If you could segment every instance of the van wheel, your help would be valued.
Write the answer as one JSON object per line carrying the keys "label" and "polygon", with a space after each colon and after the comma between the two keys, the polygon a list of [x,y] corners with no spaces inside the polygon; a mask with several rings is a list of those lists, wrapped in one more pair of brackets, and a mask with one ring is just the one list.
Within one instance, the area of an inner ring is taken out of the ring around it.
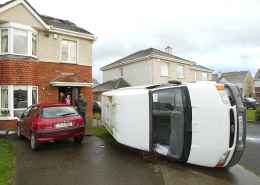
{"label": "van wheel", "polygon": [[17,126],[17,131],[16,129],[17,135],[20,139],[22,137],[21,132],[21,128],[18,124]]}
{"label": "van wheel", "polygon": [[81,137],[75,137],[74,140],[75,143],[81,144],[83,140],[83,136],[79,136]]}
{"label": "van wheel", "polygon": [[35,151],[36,150],[38,149],[38,144],[36,140],[35,134],[33,133],[32,132],[30,139],[30,141],[31,149]]}

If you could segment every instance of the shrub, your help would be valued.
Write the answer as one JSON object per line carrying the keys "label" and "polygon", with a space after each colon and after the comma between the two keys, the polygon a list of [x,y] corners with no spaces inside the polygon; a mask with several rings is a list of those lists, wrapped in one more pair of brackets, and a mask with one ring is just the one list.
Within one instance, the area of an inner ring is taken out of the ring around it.
{"label": "shrub", "polygon": [[255,117],[256,121],[260,121],[260,109],[259,105],[256,109]]}
{"label": "shrub", "polygon": [[254,110],[252,110],[248,109],[247,112],[247,121],[250,122],[255,122],[255,115],[256,111]]}

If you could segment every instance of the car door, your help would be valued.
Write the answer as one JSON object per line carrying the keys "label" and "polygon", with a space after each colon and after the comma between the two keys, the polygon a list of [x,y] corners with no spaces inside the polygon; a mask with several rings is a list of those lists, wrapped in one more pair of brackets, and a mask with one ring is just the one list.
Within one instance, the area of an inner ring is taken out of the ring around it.
{"label": "car door", "polygon": [[28,126],[29,114],[30,110],[31,112],[32,107],[30,107],[24,111],[21,116],[19,123],[21,130],[22,135],[26,136],[24,137],[29,137],[29,130]]}
{"label": "car door", "polygon": [[35,118],[36,114],[38,110],[38,107],[36,106],[32,106],[28,113],[25,124],[27,129],[27,134],[30,138],[30,136],[32,129],[34,123],[33,122]]}

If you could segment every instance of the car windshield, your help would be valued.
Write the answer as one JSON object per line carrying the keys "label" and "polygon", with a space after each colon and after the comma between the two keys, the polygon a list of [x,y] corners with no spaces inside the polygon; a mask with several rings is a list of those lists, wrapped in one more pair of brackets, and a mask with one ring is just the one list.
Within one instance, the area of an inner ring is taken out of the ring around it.
{"label": "car windshield", "polygon": [[65,106],[62,106],[58,107],[49,107],[43,108],[41,116],[44,118],[54,118],[66,116],[71,115],[78,115],[77,111],[72,107]]}

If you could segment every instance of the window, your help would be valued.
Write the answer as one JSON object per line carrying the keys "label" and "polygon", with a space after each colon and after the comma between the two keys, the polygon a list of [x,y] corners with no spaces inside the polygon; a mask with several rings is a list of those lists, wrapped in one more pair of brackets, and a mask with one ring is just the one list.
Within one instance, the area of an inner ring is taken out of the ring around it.
{"label": "window", "polygon": [[13,97],[14,103],[13,101],[14,105],[14,115],[15,117],[19,117],[24,111],[28,106],[28,88],[25,86],[15,86],[14,88]]}
{"label": "window", "polygon": [[2,29],[1,34],[1,52],[3,53],[7,53],[8,51],[8,29]]}
{"label": "window", "polygon": [[42,111],[41,116],[44,118],[56,118],[69,115],[78,115],[77,111],[72,107],[64,106],[60,106],[62,107],[52,107],[44,108]]}
{"label": "window", "polygon": [[32,36],[32,54],[33,56],[37,56],[37,34],[33,33]]}
{"label": "window", "polygon": [[0,25],[1,39],[1,43],[0,41],[1,47],[1,52],[0,54],[9,54],[14,55],[31,56],[35,57],[37,54],[37,32],[34,30],[29,26],[22,25],[15,23],[6,23],[8,24],[4,24]]}
{"label": "window", "polygon": [[179,78],[184,78],[184,67],[182,66],[177,66],[176,71],[176,77]]}
{"label": "window", "polygon": [[194,81],[197,81],[197,73],[198,72],[194,71]]}
{"label": "window", "polygon": [[153,96],[153,106],[155,110],[166,111],[180,110],[183,106],[183,102],[181,89],[179,88],[174,88],[172,89],[161,90],[159,91],[154,93]]}
{"label": "window", "polygon": [[123,77],[124,73],[123,68],[119,68],[120,73],[120,77]]}
{"label": "window", "polygon": [[167,77],[169,75],[168,64],[169,63],[161,63],[160,67],[161,69],[161,76],[163,76]]}
{"label": "window", "polygon": [[20,30],[16,29],[14,29],[13,32],[13,50],[14,54],[27,55],[28,53],[28,36],[27,31]]}
{"label": "window", "polygon": [[0,117],[18,117],[30,106],[38,103],[38,87],[30,86],[17,86],[13,85],[3,86],[0,85]]}
{"label": "window", "polygon": [[10,112],[9,111],[8,105],[9,107],[8,100],[8,88],[7,86],[4,86],[0,87],[0,117],[3,116],[9,116]]}
{"label": "window", "polygon": [[72,63],[76,63],[77,57],[77,43],[76,41],[62,40],[61,47],[61,60],[64,62]]}
{"label": "window", "polygon": [[208,80],[207,73],[202,73],[202,79],[203,81],[207,81]]}

